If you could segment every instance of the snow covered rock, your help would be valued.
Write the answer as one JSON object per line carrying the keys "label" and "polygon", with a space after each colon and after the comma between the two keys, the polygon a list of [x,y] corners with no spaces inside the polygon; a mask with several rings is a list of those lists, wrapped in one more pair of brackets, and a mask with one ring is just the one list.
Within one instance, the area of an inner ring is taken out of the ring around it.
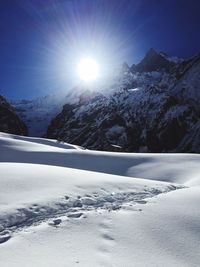
{"label": "snow covered rock", "polygon": [[171,93],[174,95],[183,102],[195,107],[198,112],[200,111],[200,54],[185,62],[181,63],[177,70],[179,72],[176,74],[178,78],[173,88],[171,88]]}
{"label": "snow covered rock", "polygon": [[[62,112],[52,120],[48,128],[46,136],[49,138],[53,138],[80,145],[86,148],[91,149],[114,151],[145,152],[167,152],[171,151],[180,152],[182,146],[180,145],[182,141],[194,127],[200,118],[197,107],[200,102],[198,97],[200,61],[192,59],[186,62],[180,61],[176,63],[170,61],[153,50],[148,53],[147,59],[154,63],[154,56],[167,60],[171,63],[169,72],[158,71],[156,67],[153,72],[139,72],[131,71],[126,65],[126,71],[122,72],[116,76],[112,83],[99,91],[90,92],[84,88],[76,96],[76,100],[72,102],[68,101],[64,106]],[[187,94],[182,97],[181,92],[177,91],[186,79],[191,88],[187,90]],[[199,151],[199,147],[195,147],[191,142],[187,147],[187,152],[195,152]],[[71,95],[75,94],[72,90]]]}

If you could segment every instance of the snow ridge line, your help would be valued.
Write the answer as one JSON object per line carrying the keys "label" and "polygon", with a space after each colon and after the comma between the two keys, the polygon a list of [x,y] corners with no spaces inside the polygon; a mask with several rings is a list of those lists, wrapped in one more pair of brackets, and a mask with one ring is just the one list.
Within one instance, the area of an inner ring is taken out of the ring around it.
{"label": "snow ridge line", "polygon": [[25,208],[18,208],[15,212],[8,214],[7,213],[0,215],[0,244],[5,242],[11,238],[13,232],[19,231],[26,227],[46,221],[53,218],[53,222],[49,224],[55,226],[60,224],[62,220],[54,218],[61,216],[66,216],[69,218],[78,218],[88,212],[92,210],[102,209],[106,210],[111,211],[117,210],[122,208],[127,204],[131,205],[138,204],[146,204],[149,199],[154,197],[160,194],[165,193],[176,190],[185,188],[184,186],[174,185],[170,184],[170,185],[164,187],[152,188],[146,188],[142,191],[132,191],[116,193],[111,193],[102,188],[102,194],[100,195],[96,192],[82,196],[72,197],[66,196],[59,202],[52,203],[47,205],[43,205],[33,204],[32,206]]}

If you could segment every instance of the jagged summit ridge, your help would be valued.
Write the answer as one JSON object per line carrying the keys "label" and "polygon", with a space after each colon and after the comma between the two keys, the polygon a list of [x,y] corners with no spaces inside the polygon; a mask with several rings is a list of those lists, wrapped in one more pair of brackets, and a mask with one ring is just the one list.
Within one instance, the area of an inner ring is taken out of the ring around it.
{"label": "jagged summit ridge", "polygon": [[[198,152],[200,148],[195,147],[191,139],[194,134],[195,125],[199,122],[199,113],[194,104],[199,102],[198,94],[191,94],[193,88],[196,92],[196,86],[200,86],[199,77],[199,65],[198,60],[193,59],[176,63],[166,59],[163,55],[158,54],[155,50],[151,49],[140,63],[139,67],[144,66],[148,67],[148,71],[137,72],[132,70],[127,71],[127,69],[113,80],[112,84],[99,92],[95,91],[93,95],[86,93],[84,95],[84,88],[80,96],[76,95],[76,101],[69,101],[64,105],[63,110],[56,118],[52,120],[47,132],[47,137],[53,138],[80,145],[89,149],[94,149],[114,151],[155,152],[183,151],[192,152]],[[152,62],[157,64],[161,58],[164,65],[167,61],[168,70],[163,69],[163,64],[159,71],[157,68],[150,71],[150,66],[156,66]],[[186,82],[192,86],[187,90],[181,85]],[[176,75],[182,71],[182,76]],[[199,139],[195,134],[195,140]],[[182,146],[184,140],[186,140]]]}
{"label": "jagged summit ridge", "polygon": [[170,60],[168,56],[165,54],[157,52],[155,49],[151,48],[146,54],[145,56],[137,65],[133,65],[130,69],[134,72],[146,72],[157,71],[161,71],[161,70],[169,72],[170,68],[171,68],[176,64],[171,60]]}
{"label": "jagged summit ridge", "polygon": [[[199,79],[200,67],[200,54],[188,60],[174,60],[162,52],[158,52],[154,49],[150,49],[140,63],[136,65],[134,70],[129,67],[127,63],[122,64],[120,68],[114,70],[112,75],[100,85],[95,87],[80,84],[68,91],[64,97],[47,96],[30,101],[20,101],[14,104],[18,115],[27,123],[31,136],[45,136],[72,143],[91,149],[122,151],[147,152],[164,152],[173,151],[196,152],[200,151],[198,140],[199,134],[199,111],[200,95],[198,90],[200,83]],[[141,68],[139,72],[135,70]]]}

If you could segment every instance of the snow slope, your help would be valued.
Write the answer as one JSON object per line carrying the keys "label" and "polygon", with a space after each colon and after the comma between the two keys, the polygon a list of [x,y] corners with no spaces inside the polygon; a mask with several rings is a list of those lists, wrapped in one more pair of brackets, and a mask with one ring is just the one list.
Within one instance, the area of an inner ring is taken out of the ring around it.
{"label": "snow slope", "polygon": [[184,154],[137,154],[102,152],[84,150],[80,147],[46,139],[23,137],[0,133],[0,262],[5,266],[62,266],[151,266],[199,266],[199,250],[200,242],[199,229],[200,211],[198,205],[200,198],[200,155]]}

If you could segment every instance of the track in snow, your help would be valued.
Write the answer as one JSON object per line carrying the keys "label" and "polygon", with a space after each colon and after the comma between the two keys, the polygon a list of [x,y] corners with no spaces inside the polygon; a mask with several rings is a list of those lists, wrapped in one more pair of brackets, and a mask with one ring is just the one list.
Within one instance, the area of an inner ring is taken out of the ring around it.
{"label": "track in snow", "polygon": [[[98,192],[94,192],[91,194],[86,194],[82,196],[72,197],[65,196],[60,202],[53,203],[48,205],[43,205],[33,204],[32,206],[25,208],[18,208],[15,212],[8,214],[4,214],[0,216],[0,244],[8,241],[11,237],[13,232],[19,231],[29,226],[37,224],[44,221],[48,221],[49,225],[53,226],[57,226],[62,223],[62,219],[58,218],[65,216],[68,218],[76,218],[85,217],[89,211],[99,210],[103,209],[104,210],[112,211],[116,210],[137,204],[146,204],[148,201],[148,199],[160,194],[183,188],[183,186],[179,186],[171,184],[163,188],[150,188],[148,187],[142,191],[132,191],[116,193],[111,193],[101,187],[101,196]],[[104,238],[107,240],[112,241],[112,239],[104,233]]]}

